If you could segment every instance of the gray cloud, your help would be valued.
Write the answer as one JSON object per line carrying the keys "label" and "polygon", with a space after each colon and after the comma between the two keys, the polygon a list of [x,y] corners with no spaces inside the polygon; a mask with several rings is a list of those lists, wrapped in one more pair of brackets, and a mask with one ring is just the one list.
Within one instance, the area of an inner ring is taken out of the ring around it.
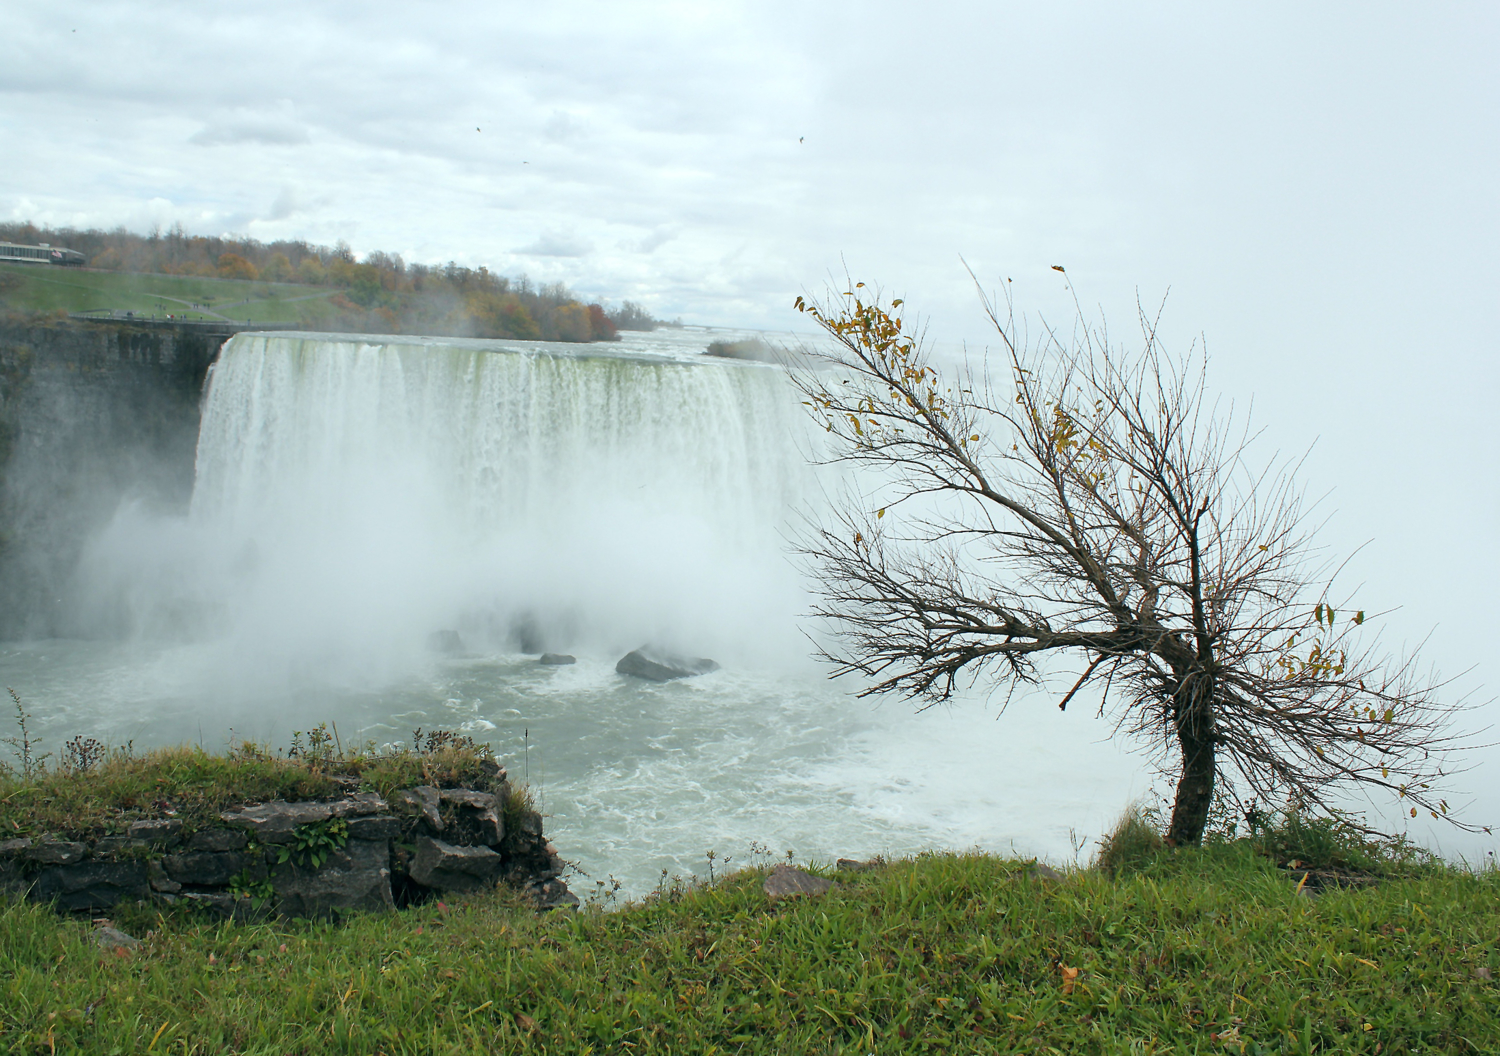
{"label": "gray cloud", "polygon": [[633,241],[621,242],[622,247],[636,253],[649,255],[665,244],[677,237],[677,231],[674,226],[666,225],[659,227],[643,238]]}
{"label": "gray cloud", "polygon": [[215,146],[249,144],[259,144],[277,146],[303,145],[311,141],[306,129],[295,123],[281,118],[245,116],[210,123],[189,138],[188,142],[202,146]]}
{"label": "gray cloud", "polygon": [[298,212],[301,208],[295,188],[285,185],[274,200],[266,217],[267,220],[275,221],[289,218]]}
{"label": "gray cloud", "polygon": [[575,258],[587,256],[594,249],[589,242],[579,238],[567,231],[545,231],[534,242],[511,251],[517,254],[525,256]]}

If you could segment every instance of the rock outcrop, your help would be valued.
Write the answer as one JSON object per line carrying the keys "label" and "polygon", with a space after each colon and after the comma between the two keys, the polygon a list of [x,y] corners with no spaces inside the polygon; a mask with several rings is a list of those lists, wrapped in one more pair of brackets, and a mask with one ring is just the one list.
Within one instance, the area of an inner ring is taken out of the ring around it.
{"label": "rock outcrop", "polygon": [[500,768],[472,787],[419,786],[394,793],[389,802],[373,792],[351,792],[338,799],[252,804],[220,813],[217,824],[187,832],[178,818],[142,819],[92,841],[18,838],[0,842],[0,885],[26,890],[34,900],[55,902],[62,910],[98,912],[128,901],[187,902],[225,917],[252,918],[274,912],[291,917],[335,918],[349,911],[387,911],[446,892],[477,892],[505,882],[525,892],[541,909],[578,906],[561,875],[566,866],[544,835],[541,815],[523,806]]}
{"label": "rock outcrop", "polygon": [[705,674],[719,669],[719,665],[711,659],[679,657],[650,647],[643,647],[627,654],[617,662],[616,669],[618,673],[658,682],[663,682]]}

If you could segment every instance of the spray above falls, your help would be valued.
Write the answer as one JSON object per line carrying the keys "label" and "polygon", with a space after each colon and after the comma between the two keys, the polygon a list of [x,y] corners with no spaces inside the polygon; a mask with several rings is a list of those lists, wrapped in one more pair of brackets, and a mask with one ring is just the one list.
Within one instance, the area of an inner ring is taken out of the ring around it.
{"label": "spray above falls", "polygon": [[227,636],[248,651],[306,665],[351,665],[368,671],[413,660],[435,632],[453,632],[475,651],[515,650],[527,636],[550,648],[614,650],[649,642],[754,661],[806,652],[792,625],[803,599],[784,552],[787,517],[809,493],[802,410],[782,370],[770,366],[475,341],[244,333],[227,342],[211,376],[203,411],[191,512],[185,525],[152,536],[169,540],[149,587],[131,586],[123,606],[137,632]]}

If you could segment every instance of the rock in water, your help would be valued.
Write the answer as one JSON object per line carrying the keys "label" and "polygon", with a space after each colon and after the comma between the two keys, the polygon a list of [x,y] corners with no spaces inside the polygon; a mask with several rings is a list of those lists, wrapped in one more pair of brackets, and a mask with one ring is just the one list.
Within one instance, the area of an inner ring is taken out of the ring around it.
{"label": "rock in water", "polygon": [[824,894],[834,886],[830,880],[813,875],[788,865],[778,865],[767,877],[763,885],[765,893],[772,899],[778,899],[803,895],[812,896]]}
{"label": "rock in water", "polygon": [[428,649],[432,652],[447,655],[455,655],[463,653],[465,649],[464,642],[457,631],[450,629],[443,629],[432,633],[427,640]]}
{"label": "rock in water", "polygon": [[539,661],[540,664],[558,666],[575,664],[577,659],[573,656],[568,654],[550,653],[543,653]]}
{"label": "rock in water", "polygon": [[717,670],[719,666],[713,659],[677,657],[645,646],[627,654],[616,665],[616,672],[649,680],[661,682],[704,674]]}

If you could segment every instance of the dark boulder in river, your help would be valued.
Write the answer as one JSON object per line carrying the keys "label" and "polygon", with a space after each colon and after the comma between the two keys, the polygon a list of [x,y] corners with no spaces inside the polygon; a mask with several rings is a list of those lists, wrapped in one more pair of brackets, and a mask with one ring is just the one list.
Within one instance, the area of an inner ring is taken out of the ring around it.
{"label": "dark boulder in river", "polygon": [[677,657],[646,646],[626,654],[616,665],[616,672],[649,680],[661,682],[704,674],[718,669],[719,665],[711,659]]}
{"label": "dark boulder in river", "polygon": [[544,665],[550,665],[554,666],[569,665],[576,663],[576,658],[570,654],[549,653],[543,653],[538,662]]}
{"label": "dark boulder in river", "polygon": [[432,633],[427,640],[428,649],[433,652],[448,655],[456,655],[465,651],[463,640],[457,631],[449,629],[444,629]]}

